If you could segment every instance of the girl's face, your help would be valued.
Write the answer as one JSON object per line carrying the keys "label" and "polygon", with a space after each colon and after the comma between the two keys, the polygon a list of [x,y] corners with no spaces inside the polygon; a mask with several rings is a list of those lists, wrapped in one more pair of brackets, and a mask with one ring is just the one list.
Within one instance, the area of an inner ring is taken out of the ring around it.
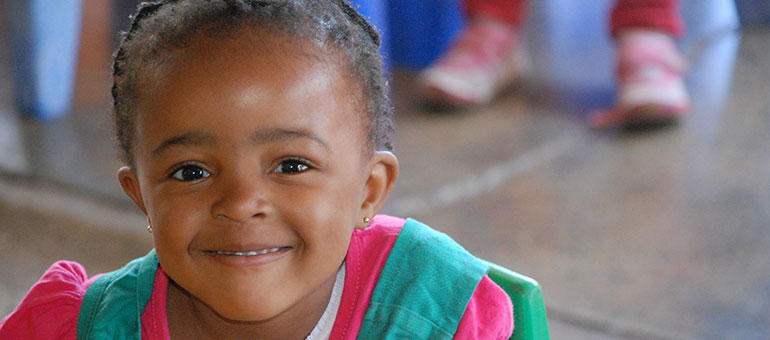
{"label": "girl's face", "polygon": [[179,286],[226,318],[240,320],[266,320],[293,308],[310,309],[304,302],[321,301],[324,308],[338,269],[345,257],[353,227],[363,227],[362,219],[373,215],[384,201],[395,178],[397,163],[391,154],[364,152],[366,137],[358,90],[338,66],[306,54],[311,45],[295,41],[288,42],[262,35],[259,48],[252,47],[254,41],[202,42],[183,51],[162,82],[151,92],[141,96],[134,150],[135,168],[122,168],[118,175],[124,189],[146,214],[152,226],[155,246],[162,267]]}

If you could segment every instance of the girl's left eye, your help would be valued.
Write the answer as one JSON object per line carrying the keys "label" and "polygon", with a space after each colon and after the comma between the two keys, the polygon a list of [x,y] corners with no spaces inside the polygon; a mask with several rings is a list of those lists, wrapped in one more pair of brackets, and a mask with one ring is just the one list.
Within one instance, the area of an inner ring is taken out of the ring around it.
{"label": "girl's left eye", "polygon": [[294,174],[301,173],[311,168],[309,165],[301,160],[295,159],[288,159],[281,162],[276,168],[273,172],[275,173],[279,173]]}
{"label": "girl's left eye", "polygon": [[177,180],[184,181],[195,181],[204,178],[209,177],[210,173],[200,167],[193,165],[185,165],[172,173],[171,177]]}

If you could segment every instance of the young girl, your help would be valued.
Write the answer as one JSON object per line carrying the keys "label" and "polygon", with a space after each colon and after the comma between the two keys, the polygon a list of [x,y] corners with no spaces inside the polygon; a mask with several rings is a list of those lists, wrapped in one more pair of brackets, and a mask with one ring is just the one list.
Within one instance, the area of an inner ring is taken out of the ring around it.
{"label": "young girl", "polygon": [[485,275],[487,268],[447,237],[413,220],[377,215],[397,178],[398,163],[391,150],[392,118],[378,49],[379,39],[372,27],[343,0],[170,0],[141,6],[115,57],[113,95],[116,130],[124,166],[117,174],[124,191],[147,216],[156,249],[116,271],[89,279],[80,264],[59,261],[50,268],[13,313],[0,322],[0,339],[505,339],[512,335],[512,307],[508,296]]}

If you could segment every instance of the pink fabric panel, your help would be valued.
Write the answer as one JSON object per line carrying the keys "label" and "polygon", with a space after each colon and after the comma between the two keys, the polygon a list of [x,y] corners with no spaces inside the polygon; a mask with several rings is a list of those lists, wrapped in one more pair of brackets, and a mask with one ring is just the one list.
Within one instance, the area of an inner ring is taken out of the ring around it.
{"label": "pink fabric panel", "polygon": [[455,339],[497,339],[501,340],[508,339],[512,333],[514,328],[513,317],[513,307],[510,299],[503,289],[496,284],[485,274],[473,295],[459,324]]}
{"label": "pink fabric panel", "polygon": [[142,340],[170,340],[170,335],[168,326],[166,309],[167,303],[167,291],[169,280],[167,275],[159,265],[155,277],[152,296],[147,306],[141,316],[142,336]]}
{"label": "pink fabric panel", "polygon": [[399,233],[406,221],[400,218],[382,215],[376,215],[366,228],[354,230],[346,258],[346,274],[344,288],[337,316],[330,336],[330,340],[348,339],[352,340],[356,339],[365,313],[380,274]]}
{"label": "pink fabric panel", "polygon": [[76,340],[77,321],[81,304],[86,291],[96,277],[89,280],[84,268],[78,263],[66,261],[60,261],[53,264],[30,290],[17,308],[13,312],[0,322],[0,339],[57,339]]}

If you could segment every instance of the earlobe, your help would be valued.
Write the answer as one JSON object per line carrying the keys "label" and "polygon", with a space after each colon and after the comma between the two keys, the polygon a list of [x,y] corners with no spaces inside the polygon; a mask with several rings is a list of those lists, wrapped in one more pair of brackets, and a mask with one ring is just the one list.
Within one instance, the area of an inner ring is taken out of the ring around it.
{"label": "earlobe", "polygon": [[144,204],[142,197],[138,179],[133,169],[127,166],[123,166],[118,171],[118,179],[121,186],[124,191],[129,198],[147,215],[147,211]]}
{"label": "earlobe", "polygon": [[[398,160],[393,153],[386,151],[377,151],[373,156],[370,162],[368,177],[365,184],[365,190],[360,212],[362,220],[366,218],[372,218],[378,213],[385,203],[389,195],[392,190],[398,176],[399,168]],[[361,226],[361,228],[365,227],[366,225]]]}

